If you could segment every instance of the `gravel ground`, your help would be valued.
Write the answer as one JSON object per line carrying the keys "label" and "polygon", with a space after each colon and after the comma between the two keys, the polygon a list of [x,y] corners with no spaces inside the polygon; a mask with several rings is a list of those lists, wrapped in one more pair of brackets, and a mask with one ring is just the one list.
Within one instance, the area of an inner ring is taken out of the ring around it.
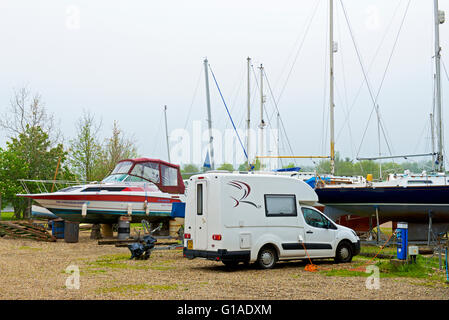
{"label": "gravel ground", "polygon": [[[130,254],[129,249],[97,245],[97,241],[89,239],[89,232],[83,231],[80,235],[80,242],[72,244],[59,240],[55,243],[49,243],[0,237],[0,299],[155,299],[159,300],[200,299],[205,300],[214,299],[242,299],[246,300],[259,299],[263,300],[276,299],[284,300],[319,299],[442,299],[449,299],[449,288],[446,284],[407,278],[380,278],[380,289],[375,290],[366,289],[364,277],[338,277],[304,271],[305,262],[280,262],[274,270],[260,270],[242,265],[233,269],[228,269],[221,263],[199,259],[189,260],[182,258],[182,250],[154,251],[148,261],[129,260]],[[66,280],[72,276],[65,271],[71,265],[78,266],[80,273],[79,290],[66,287]],[[350,268],[353,264],[335,264],[331,261],[321,261],[318,268],[325,269]]]}

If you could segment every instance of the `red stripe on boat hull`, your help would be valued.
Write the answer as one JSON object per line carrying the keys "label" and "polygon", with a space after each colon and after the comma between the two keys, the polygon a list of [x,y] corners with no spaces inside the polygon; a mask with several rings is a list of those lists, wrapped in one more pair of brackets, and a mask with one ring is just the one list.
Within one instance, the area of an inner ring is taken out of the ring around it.
{"label": "red stripe on boat hull", "polygon": [[27,196],[27,197],[38,200],[38,199],[53,200],[81,201],[107,201],[130,202],[144,202],[146,199],[148,202],[161,203],[167,203],[182,202],[178,199],[156,197],[135,196],[131,195],[57,195],[51,194],[53,195],[37,195]]}

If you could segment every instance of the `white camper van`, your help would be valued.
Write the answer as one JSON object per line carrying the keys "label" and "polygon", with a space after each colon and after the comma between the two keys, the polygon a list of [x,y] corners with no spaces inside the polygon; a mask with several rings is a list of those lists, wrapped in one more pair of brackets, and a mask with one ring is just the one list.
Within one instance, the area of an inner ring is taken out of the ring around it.
{"label": "white camper van", "polygon": [[334,258],[339,262],[350,262],[353,256],[360,252],[360,240],[353,230],[336,224],[319,211],[312,207],[318,200],[316,193],[309,185],[300,180],[283,176],[234,173],[210,172],[193,176],[189,180],[186,205],[184,233],[184,257],[191,259],[199,257],[222,262],[226,265],[234,265],[240,262],[255,262],[262,268],[272,268],[278,260],[307,259],[307,252],[311,258]]}

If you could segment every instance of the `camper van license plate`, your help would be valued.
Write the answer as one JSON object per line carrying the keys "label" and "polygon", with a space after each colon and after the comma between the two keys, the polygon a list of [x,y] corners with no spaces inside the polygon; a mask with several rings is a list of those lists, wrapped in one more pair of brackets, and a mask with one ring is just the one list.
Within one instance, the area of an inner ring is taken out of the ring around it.
{"label": "camper van license plate", "polygon": [[192,248],[193,250],[193,241],[192,240],[188,240],[187,243],[187,249],[191,250]]}

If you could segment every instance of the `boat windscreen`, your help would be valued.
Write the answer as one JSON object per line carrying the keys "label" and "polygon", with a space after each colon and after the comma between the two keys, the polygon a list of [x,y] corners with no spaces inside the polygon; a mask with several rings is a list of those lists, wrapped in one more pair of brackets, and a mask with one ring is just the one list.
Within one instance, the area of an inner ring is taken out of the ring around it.
{"label": "boat windscreen", "polygon": [[133,162],[129,161],[125,161],[118,163],[112,172],[111,175],[116,174],[124,174],[128,173],[133,164]]}
{"label": "boat windscreen", "polygon": [[149,182],[147,181],[149,180],[146,180],[140,177],[129,175],[128,175],[126,179],[122,180],[125,182],[145,182],[151,184],[153,183]]}
{"label": "boat windscreen", "polygon": [[130,175],[140,177],[144,179],[158,184],[160,182],[159,171],[159,165],[158,163],[148,162],[143,162],[145,163],[140,163],[136,164],[130,173]]}
{"label": "boat windscreen", "polygon": [[125,180],[128,175],[126,174],[111,174],[102,180],[103,183],[117,182],[121,182]]}

